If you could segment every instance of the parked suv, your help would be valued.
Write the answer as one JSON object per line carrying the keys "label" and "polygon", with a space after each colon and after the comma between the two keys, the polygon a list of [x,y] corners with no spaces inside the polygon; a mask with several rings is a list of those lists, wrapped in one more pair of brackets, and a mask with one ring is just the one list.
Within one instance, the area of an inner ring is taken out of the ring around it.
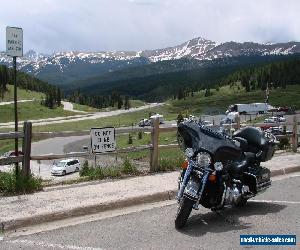
{"label": "parked suv", "polygon": [[53,164],[51,172],[52,175],[66,175],[66,174],[75,172],[80,170],[80,163],[78,159],[65,159],[67,160],[63,160],[55,164]]}

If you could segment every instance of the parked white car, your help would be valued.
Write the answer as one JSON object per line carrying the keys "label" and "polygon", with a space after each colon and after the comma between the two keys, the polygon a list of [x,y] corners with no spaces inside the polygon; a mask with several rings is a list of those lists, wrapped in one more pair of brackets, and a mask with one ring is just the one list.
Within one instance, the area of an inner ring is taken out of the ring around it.
{"label": "parked white car", "polygon": [[264,123],[276,123],[276,119],[275,121],[272,117],[270,118],[266,118],[264,121]]}
{"label": "parked white car", "polygon": [[79,171],[81,167],[80,163],[78,159],[65,159],[67,160],[63,160],[57,163],[52,166],[51,174],[54,175],[66,175],[66,174],[75,172]]}
{"label": "parked white car", "polygon": [[141,119],[138,124],[138,126],[142,127],[147,126],[151,126],[151,121],[148,119]]}
{"label": "parked white car", "polygon": [[207,121],[205,120],[201,122],[203,125],[208,126],[213,126],[213,123],[211,121]]}

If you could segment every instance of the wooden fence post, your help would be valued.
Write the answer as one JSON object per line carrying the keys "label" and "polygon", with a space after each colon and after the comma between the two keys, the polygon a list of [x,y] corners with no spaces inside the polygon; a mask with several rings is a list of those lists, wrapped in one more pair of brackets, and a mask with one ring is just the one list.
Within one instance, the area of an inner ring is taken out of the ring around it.
{"label": "wooden fence post", "polygon": [[31,147],[32,129],[32,123],[30,122],[24,122],[24,124],[23,128],[24,134],[22,150],[24,155],[22,167],[22,176],[25,177],[29,177],[29,176],[31,172],[30,167],[31,151]]}
{"label": "wooden fence post", "polygon": [[238,114],[237,117],[237,130],[240,129],[241,125],[240,126],[241,120],[240,114]]}
{"label": "wooden fence post", "polygon": [[293,121],[293,129],[292,142],[292,146],[293,152],[297,152],[298,142],[298,131],[297,122],[297,118],[298,117],[294,116]]}
{"label": "wooden fence post", "polygon": [[151,120],[153,129],[151,133],[151,139],[152,147],[150,150],[150,172],[154,172],[158,170],[158,166],[159,162],[158,160],[159,154],[158,150],[159,138],[159,119],[158,117],[156,118],[152,118]]}

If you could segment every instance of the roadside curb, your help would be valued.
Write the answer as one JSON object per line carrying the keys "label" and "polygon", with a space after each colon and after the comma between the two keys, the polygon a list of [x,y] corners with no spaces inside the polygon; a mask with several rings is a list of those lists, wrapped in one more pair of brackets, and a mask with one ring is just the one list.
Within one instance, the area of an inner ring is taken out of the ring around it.
{"label": "roadside curb", "polygon": [[285,175],[291,173],[300,171],[300,166],[292,166],[294,167],[289,167],[275,170],[271,171],[271,177],[273,177],[281,175]]}
{"label": "roadside curb", "polygon": [[[175,197],[177,190],[167,190],[169,191],[160,192],[147,195],[142,195],[130,198],[114,201],[86,206],[79,207],[68,210],[63,211],[37,215],[23,218],[19,218],[14,220],[0,222],[0,231],[4,232],[14,230],[20,228],[53,221],[82,216],[90,214],[93,214],[105,211],[118,209],[148,203],[158,202],[162,201],[171,200],[175,199]],[[271,171],[271,177],[282,175],[300,171],[300,166],[294,166]]]}
{"label": "roadside curb", "polygon": [[172,200],[175,198],[176,190],[171,190],[162,192],[156,193],[148,195],[139,196],[127,199],[120,200],[86,206],[79,207],[69,210],[38,215],[9,221],[0,222],[0,226],[3,232],[13,230],[24,227],[63,219],[97,213],[105,211],[118,209],[147,203],[158,202],[168,200]]}

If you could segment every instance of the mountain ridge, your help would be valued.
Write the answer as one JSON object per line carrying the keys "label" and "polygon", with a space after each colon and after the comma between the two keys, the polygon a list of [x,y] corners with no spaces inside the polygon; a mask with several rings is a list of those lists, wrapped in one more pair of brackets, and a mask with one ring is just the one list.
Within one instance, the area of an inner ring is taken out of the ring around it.
{"label": "mountain ridge", "polygon": [[[181,59],[195,60],[200,62],[200,67],[202,61],[206,61],[230,57],[251,56],[287,55],[300,53],[300,42],[274,43],[265,43],[245,42],[241,43],[232,41],[223,43],[219,43],[200,37],[186,41],[180,45],[154,50],[132,51],[114,51],[86,52],[74,51],[58,52],[48,55],[36,52],[32,50],[28,51],[22,58],[18,58],[18,69],[25,72],[56,85],[66,85],[72,82],[98,76],[107,73],[133,67],[151,64],[164,61],[173,61]],[[0,64],[12,66],[12,59],[6,56],[4,52],[0,52]]]}

